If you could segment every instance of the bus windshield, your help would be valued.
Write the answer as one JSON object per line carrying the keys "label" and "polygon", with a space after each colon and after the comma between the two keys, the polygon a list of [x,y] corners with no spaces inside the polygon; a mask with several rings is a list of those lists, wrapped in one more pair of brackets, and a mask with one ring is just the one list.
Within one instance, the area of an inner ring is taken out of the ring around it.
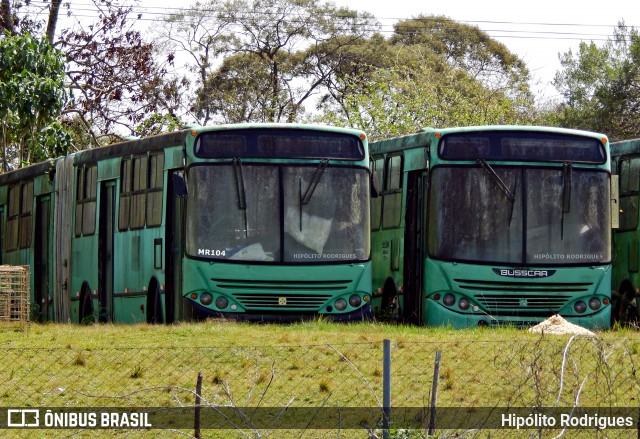
{"label": "bus windshield", "polygon": [[610,262],[609,211],[609,173],[568,167],[542,168],[490,167],[491,172],[482,166],[474,167],[453,167],[444,166],[433,169],[430,196],[429,254],[436,259],[517,265],[601,264]]}
{"label": "bus windshield", "polygon": [[257,164],[235,161],[231,163],[192,166],[188,173],[189,196],[187,203],[186,251],[189,256],[208,259],[273,263],[345,262],[367,260],[369,256],[369,212],[367,206],[369,196],[368,169],[331,166],[324,162],[314,166]]}

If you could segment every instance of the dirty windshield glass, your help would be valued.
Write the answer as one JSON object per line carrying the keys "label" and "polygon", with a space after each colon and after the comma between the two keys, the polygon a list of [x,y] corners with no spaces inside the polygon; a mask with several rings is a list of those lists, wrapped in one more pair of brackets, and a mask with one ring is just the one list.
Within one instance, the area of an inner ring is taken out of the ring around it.
{"label": "dirty windshield glass", "polygon": [[283,259],[287,262],[358,260],[367,259],[369,254],[369,212],[367,201],[369,197],[368,174],[364,169],[356,172],[351,168],[328,167],[324,170],[314,167],[284,168],[283,182],[284,196],[284,236],[285,254]]}
{"label": "dirty windshield glass", "polygon": [[[575,169],[571,172],[559,167],[551,169],[493,167],[494,175],[479,167],[440,167],[433,170],[430,197],[429,252],[432,257],[453,260],[515,264],[553,264],[605,263],[610,261],[609,218],[609,178],[607,173]],[[514,195],[512,202],[508,194]]]}
{"label": "dirty windshield glass", "polygon": [[192,166],[188,174],[189,193],[187,203],[187,255],[200,258],[273,263],[298,263],[366,260],[369,256],[369,211],[367,202],[369,197],[368,172],[365,168],[333,167],[323,163],[316,166],[257,165],[235,162],[222,165]]}

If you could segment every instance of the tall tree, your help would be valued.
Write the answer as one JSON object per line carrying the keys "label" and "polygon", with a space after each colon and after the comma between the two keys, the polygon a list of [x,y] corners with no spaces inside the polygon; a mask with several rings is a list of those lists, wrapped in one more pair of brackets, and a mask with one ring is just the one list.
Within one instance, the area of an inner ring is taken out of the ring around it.
{"label": "tall tree", "polygon": [[325,112],[321,120],[330,124],[356,126],[368,133],[370,139],[380,139],[402,135],[417,131],[420,127],[433,126],[438,127],[495,124],[525,124],[529,122],[526,114],[522,114],[509,97],[500,92],[489,90],[463,70],[454,68],[444,63],[437,68],[432,65],[424,64],[417,67],[400,66],[377,69],[368,79],[366,88],[357,87],[356,93],[347,93],[344,100],[345,112]]}
{"label": "tall tree", "polygon": [[64,77],[64,62],[62,54],[51,46],[45,38],[39,39],[27,34],[0,38],[0,120],[2,151],[2,170],[17,167],[53,156],[65,153],[70,145],[70,138],[56,121],[65,102]]}
{"label": "tall tree", "polygon": [[[154,132],[158,129],[157,120],[171,121],[175,114],[182,85],[178,80],[166,80],[166,70],[173,60],[173,53],[163,53],[164,59],[158,57],[154,44],[144,41],[141,32],[134,26],[141,15],[133,16],[132,7],[119,7],[109,0],[91,0],[99,14],[97,22],[80,21],[73,27],[58,32],[58,17],[62,4],[61,0],[52,0],[43,4],[29,2],[12,4],[6,0],[2,0],[2,25],[7,29],[12,28],[15,34],[25,34],[42,35],[63,52],[67,67],[66,83],[69,87],[69,96],[60,121],[76,138],[78,147],[83,148],[106,143],[130,134],[145,132],[147,128]],[[145,123],[146,118],[152,118],[155,122]]]}
{"label": "tall tree", "polygon": [[14,34],[15,32],[12,14],[12,10],[10,0],[1,0],[0,5],[0,34],[6,31],[10,34]]}
{"label": "tall tree", "polygon": [[614,140],[640,137],[640,35],[637,30],[620,22],[613,35],[604,45],[599,46],[594,43],[581,43],[577,53],[570,51],[560,57],[562,68],[555,76],[554,84],[563,97],[563,101],[556,110],[547,115],[548,123],[570,127],[603,132]]}
{"label": "tall tree", "polygon": [[305,74],[321,83],[321,93],[317,102],[317,110],[334,112],[330,107],[336,106],[338,112],[343,112],[348,117],[348,105],[345,101],[352,95],[366,92],[370,78],[378,68],[388,68],[393,65],[394,49],[380,34],[374,34],[369,37],[354,38],[350,36],[338,37],[327,40],[306,50],[303,54],[307,60]]}
{"label": "tall tree", "polygon": [[[79,30],[63,30],[59,44],[66,57],[68,65],[67,74],[71,91],[69,101],[62,114],[82,122],[94,145],[129,134],[134,134],[144,119],[160,111],[173,114],[177,107],[178,82],[165,82],[166,68],[156,61],[153,44],[144,41],[140,32],[133,28],[134,20],[130,20],[131,8],[114,7],[109,5],[105,14],[101,15],[98,23]],[[173,54],[168,53],[165,63],[173,63]]]}
{"label": "tall tree", "polygon": [[[187,86],[195,85],[200,91],[213,70],[217,59],[230,51],[233,44],[236,40],[234,34],[227,29],[232,25],[222,11],[224,4],[222,0],[210,0],[206,3],[196,2],[192,7],[166,17],[165,25],[156,30],[161,42],[159,46],[169,52],[178,52],[186,57],[186,67],[194,75],[194,79],[182,78],[183,83]],[[193,91],[186,97],[187,101],[185,107],[186,112],[194,114],[197,106],[201,112],[200,119],[205,123],[211,119],[210,108],[197,105],[196,98],[197,91]]]}
{"label": "tall tree", "polygon": [[[317,47],[328,41],[336,41],[341,38],[355,41],[371,33],[371,26],[376,25],[370,14],[360,13],[344,8],[338,8],[332,3],[321,4],[315,0],[229,0],[219,6],[215,15],[205,8],[198,11],[204,21],[198,23],[206,29],[216,29],[215,38],[206,40],[209,44],[194,45],[202,56],[196,64],[200,77],[196,110],[201,124],[214,120],[237,121],[244,120],[291,121],[302,115],[306,103],[319,94],[323,87],[326,76],[319,51],[314,56],[309,48]],[[238,88],[252,82],[252,75],[257,75],[250,107],[243,108],[237,96],[248,94],[247,90]],[[227,100],[237,103],[226,114],[223,102]],[[337,50],[341,45],[332,45],[324,49]],[[182,41],[188,41],[188,34],[182,32]],[[228,56],[221,62],[215,58],[223,55]],[[171,21],[172,29],[179,30]]]}
{"label": "tall tree", "polygon": [[465,71],[472,77],[488,89],[500,91],[511,98],[518,100],[531,100],[532,96],[528,84],[530,75],[525,63],[504,45],[477,27],[463,24],[442,16],[429,16],[421,15],[416,18],[399,22],[394,26],[394,34],[390,41],[395,45],[424,46],[434,53],[443,57],[449,65]]}
{"label": "tall tree", "polygon": [[46,32],[46,36],[50,44],[53,45],[55,41],[55,36],[60,7],[63,0],[51,0],[51,7],[47,24]]}
{"label": "tall tree", "polygon": [[[355,69],[333,69],[340,74],[335,80],[337,93],[322,102],[323,116],[315,119],[335,124],[355,125],[367,131],[371,137],[387,137],[415,131],[423,126],[444,126],[507,123],[531,123],[535,116],[533,97],[528,84],[529,74],[524,63],[502,45],[475,27],[465,25],[440,17],[419,17],[396,24],[394,35],[386,40],[377,35],[357,46],[350,47],[347,52],[356,55],[349,58]],[[358,53],[367,54],[358,58]]]}

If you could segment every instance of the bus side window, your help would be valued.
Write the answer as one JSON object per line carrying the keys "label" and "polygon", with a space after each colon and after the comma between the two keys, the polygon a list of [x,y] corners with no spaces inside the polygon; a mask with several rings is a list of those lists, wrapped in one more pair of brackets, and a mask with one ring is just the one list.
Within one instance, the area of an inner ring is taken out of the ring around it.
{"label": "bus side window", "polygon": [[150,155],[149,160],[149,180],[146,205],[146,221],[147,227],[156,227],[161,225],[162,217],[162,204],[164,168],[164,153],[155,153]]}
{"label": "bus side window", "polygon": [[621,161],[620,167],[620,231],[636,230],[638,226],[638,194],[640,183],[640,158],[634,158]]}
{"label": "bus side window", "polygon": [[148,175],[148,159],[146,155],[133,158],[132,169],[132,188],[131,197],[130,220],[129,225],[131,229],[139,229],[144,228],[145,224],[146,208],[146,202]]}
{"label": "bus side window", "polygon": [[120,181],[120,203],[118,218],[118,227],[120,231],[139,229],[146,227],[156,227],[161,225],[162,217],[162,199],[164,183],[164,155],[162,152],[148,155],[136,156],[122,159]]}
{"label": "bus side window", "polygon": [[123,158],[121,162],[120,185],[119,215],[118,222],[118,227],[121,232],[129,229],[129,220],[131,204],[131,158]]}
{"label": "bus side window", "polygon": [[[381,224],[382,206],[382,197],[379,193],[378,197],[370,199],[371,213],[371,230],[378,230]],[[373,176],[376,180],[377,187],[381,192],[383,189],[384,163],[384,158],[381,158],[372,160],[370,165]]]}
{"label": "bus side window", "polygon": [[383,228],[392,228],[399,227],[401,219],[402,195],[403,156],[398,155],[396,156],[388,157],[385,164],[384,186],[383,195],[383,207],[382,224]]}
{"label": "bus side window", "polygon": [[6,234],[7,237],[5,250],[9,251],[18,249],[19,235],[20,211],[20,203],[21,199],[20,194],[20,184],[9,188],[8,197],[8,206]]}
{"label": "bus side window", "polygon": [[76,187],[76,203],[75,236],[82,236],[93,235],[95,232],[96,221],[97,179],[97,165],[78,168],[77,172]]}
{"label": "bus side window", "polygon": [[20,218],[20,237],[19,248],[28,248],[31,244],[31,232],[33,200],[33,182],[23,183],[21,187],[22,193],[22,198]]}

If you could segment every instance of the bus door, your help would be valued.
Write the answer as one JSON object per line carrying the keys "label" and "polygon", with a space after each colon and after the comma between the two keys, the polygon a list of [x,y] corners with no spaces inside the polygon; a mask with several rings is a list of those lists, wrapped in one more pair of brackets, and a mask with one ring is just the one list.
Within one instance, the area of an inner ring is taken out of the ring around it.
{"label": "bus door", "polygon": [[165,236],[166,248],[165,255],[166,263],[165,308],[166,322],[170,323],[180,320],[187,320],[191,318],[190,306],[184,304],[182,297],[182,268],[184,224],[184,217],[186,198],[186,183],[182,170],[172,170],[169,175],[168,182]]}
{"label": "bus door", "polygon": [[100,192],[99,220],[98,271],[99,295],[99,322],[109,322],[114,321],[113,291],[114,253],[114,236],[115,214],[116,186],[116,180],[101,181]]}
{"label": "bus door", "polygon": [[424,264],[426,244],[426,193],[427,176],[425,170],[408,171],[407,180],[407,188],[405,216],[404,255],[403,290],[403,320],[408,323],[419,324],[423,323],[424,301]]}
{"label": "bus door", "polygon": [[53,319],[53,309],[52,298],[49,296],[50,272],[48,264],[52,257],[51,198],[52,197],[48,194],[37,197],[36,202],[34,248],[34,303],[38,306],[39,312],[37,317],[38,321],[44,322]]}

